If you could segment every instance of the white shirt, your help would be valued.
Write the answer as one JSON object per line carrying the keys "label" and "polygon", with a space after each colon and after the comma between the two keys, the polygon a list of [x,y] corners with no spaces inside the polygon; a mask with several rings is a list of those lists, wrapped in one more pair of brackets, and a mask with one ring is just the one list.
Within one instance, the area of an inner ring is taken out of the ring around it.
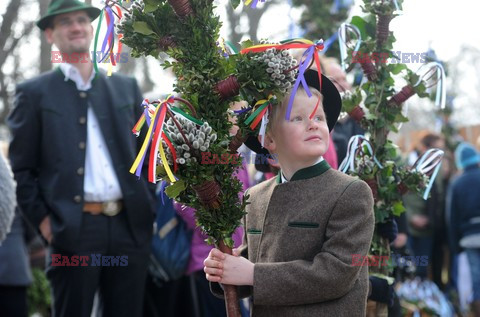
{"label": "white shirt", "polygon": [[[89,103],[87,114],[87,131],[86,156],[84,173],[84,200],[88,202],[101,202],[105,201],[118,200],[122,198],[122,194],[119,182],[113,167],[111,158],[94,111]],[[70,64],[66,63],[61,63],[60,68],[65,76],[65,81],[72,80],[79,91],[85,91],[91,88],[92,79],[96,76],[93,70],[88,82],[84,82],[82,77],[77,68]]]}
{"label": "white shirt", "polygon": [[[283,174],[283,172],[281,172],[281,182],[282,184],[287,182],[290,180],[287,180]],[[311,166],[313,166],[323,161],[324,160],[323,157],[320,157],[318,161],[314,164]]]}

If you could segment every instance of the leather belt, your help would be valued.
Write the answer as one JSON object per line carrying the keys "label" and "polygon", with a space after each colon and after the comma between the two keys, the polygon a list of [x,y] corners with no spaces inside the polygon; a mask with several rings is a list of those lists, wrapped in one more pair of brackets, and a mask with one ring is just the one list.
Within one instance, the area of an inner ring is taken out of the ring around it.
{"label": "leather belt", "polygon": [[95,202],[85,202],[83,208],[83,212],[87,212],[93,215],[98,215],[103,214],[107,216],[114,216],[116,215],[122,210],[123,204],[121,200],[116,200],[118,201]]}

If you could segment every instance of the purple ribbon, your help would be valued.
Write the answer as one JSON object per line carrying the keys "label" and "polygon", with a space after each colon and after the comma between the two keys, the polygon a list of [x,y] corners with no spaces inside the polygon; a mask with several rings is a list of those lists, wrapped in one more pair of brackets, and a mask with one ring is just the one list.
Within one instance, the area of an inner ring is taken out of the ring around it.
{"label": "purple ribbon", "polygon": [[142,102],[142,106],[144,106],[144,116],[148,127],[149,127],[151,123],[151,119],[150,119],[148,103],[144,101]]}
{"label": "purple ribbon", "polygon": [[243,109],[239,110],[235,110],[234,113],[238,115],[239,114],[241,114],[245,112],[249,111],[253,109],[252,107],[250,107]]}
{"label": "purple ribbon", "polygon": [[160,189],[159,189],[161,196],[162,205],[165,205],[164,198],[165,194],[164,193],[165,187],[166,189],[167,182],[164,180],[162,180],[160,185]]}
{"label": "purple ribbon", "polygon": [[[101,53],[102,51],[102,57],[99,61],[98,63],[99,63],[103,62],[108,55],[111,50],[114,43],[113,34],[114,22],[114,18],[113,13],[110,7],[106,5],[105,10],[109,17],[109,21],[110,21],[108,25],[106,34],[104,40],[102,44]],[[112,39],[109,46],[107,51],[105,51],[105,48],[107,44],[110,37],[112,37]]]}
{"label": "purple ribbon", "polygon": [[300,63],[299,68],[299,72],[290,96],[289,102],[287,108],[285,119],[289,121],[290,117],[294,99],[301,82],[309,98],[312,96],[305,79],[304,74],[312,59],[315,52],[315,44],[307,49],[303,54],[302,59],[306,56],[303,62]]}
{"label": "purple ribbon", "polygon": [[[146,150],[137,169],[135,175],[139,178],[140,178],[143,165],[147,152]],[[154,133],[155,130],[160,117],[158,114],[153,124],[154,124],[153,128],[152,129],[153,133]],[[151,137],[148,141],[147,147],[151,145],[150,144],[153,138],[153,136],[152,134],[152,139]],[[159,108],[158,113],[160,113],[162,109],[160,109]],[[161,107],[166,106],[163,104],[159,106]],[[152,150],[151,148],[150,150]]]}

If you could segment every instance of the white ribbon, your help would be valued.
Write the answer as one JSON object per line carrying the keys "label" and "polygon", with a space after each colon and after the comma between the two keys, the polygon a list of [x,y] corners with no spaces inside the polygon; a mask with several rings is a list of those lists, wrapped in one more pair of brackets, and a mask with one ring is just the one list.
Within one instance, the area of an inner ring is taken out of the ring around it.
{"label": "white ribbon", "polygon": [[266,131],[267,125],[269,121],[268,118],[269,112],[268,105],[265,113],[262,118],[259,134],[261,137],[261,146],[264,147],[264,143]]}
{"label": "white ribbon", "polygon": [[397,0],[393,0],[393,3],[395,7],[396,13],[400,15],[400,14],[404,13],[400,10],[400,8],[398,4]]}
{"label": "white ribbon", "polygon": [[347,154],[345,158],[339,166],[339,170],[344,173],[350,171],[355,172],[355,159],[360,149],[362,151],[363,146],[366,146],[375,163],[380,167],[378,168],[383,168],[383,167],[374,155],[373,149],[370,142],[362,135],[355,135],[350,138],[347,148]]}
{"label": "white ribbon", "polygon": [[[419,80],[415,83],[414,87],[419,86],[420,82],[425,81],[427,85],[428,83],[436,71],[436,82],[431,86],[426,87],[429,88],[436,84],[436,92],[435,105],[443,109],[445,108],[446,98],[446,89],[445,78],[446,78],[444,69],[442,65],[438,62],[429,62],[431,63],[424,64],[420,66],[416,73],[419,77]],[[428,78],[424,78],[427,76],[428,74]]]}
{"label": "white ribbon", "polygon": [[434,149],[430,149],[423,154],[412,167],[416,171],[424,174],[428,174],[433,170],[432,174],[429,178],[428,184],[423,196],[423,199],[426,200],[441,166],[442,160],[445,152],[439,149],[435,148]]}
{"label": "white ribbon", "polygon": [[347,31],[351,31],[356,35],[358,39],[353,51],[358,52],[362,41],[361,36],[360,30],[354,25],[346,23],[342,23],[338,30],[338,40],[340,49],[341,61],[341,65],[344,72],[348,68],[345,61],[348,57],[347,36]]}

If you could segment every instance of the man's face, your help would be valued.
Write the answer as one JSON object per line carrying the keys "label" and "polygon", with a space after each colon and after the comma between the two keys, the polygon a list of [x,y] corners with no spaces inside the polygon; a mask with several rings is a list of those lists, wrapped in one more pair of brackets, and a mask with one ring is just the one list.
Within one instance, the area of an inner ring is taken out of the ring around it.
{"label": "man's face", "polygon": [[312,119],[309,118],[313,111],[319,98],[313,95],[310,99],[303,90],[298,90],[293,105],[290,120],[285,120],[285,109],[272,119],[276,120],[271,130],[267,134],[265,146],[271,153],[278,154],[280,164],[288,164],[291,166],[307,166],[316,162],[320,156],[324,155],[328,148],[329,142],[329,131],[322,103],[320,103]]}
{"label": "man's face", "polygon": [[347,80],[345,72],[342,69],[339,65],[334,63],[330,63],[325,67],[325,71],[326,75],[330,78],[336,87],[339,92],[349,91],[351,90],[351,86]]}
{"label": "man's face", "polygon": [[61,53],[65,53],[69,54],[76,53],[88,53],[89,51],[91,41],[93,37],[93,28],[89,17],[85,11],[76,11],[69,13],[61,14],[53,18],[52,27],[47,28],[45,32],[48,42],[55,45]]}

